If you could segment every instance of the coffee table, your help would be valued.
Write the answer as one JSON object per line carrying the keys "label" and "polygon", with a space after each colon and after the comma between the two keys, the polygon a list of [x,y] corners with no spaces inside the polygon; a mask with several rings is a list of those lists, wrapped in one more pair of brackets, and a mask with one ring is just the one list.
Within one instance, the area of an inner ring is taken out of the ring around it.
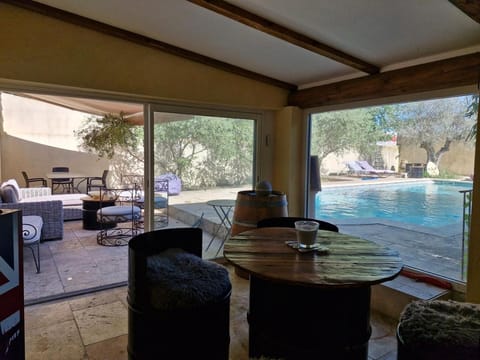
{"label": "coffee table", "polygon": [[[102,224],[97,222],[97,211],[102,204],[102,207],[111,206],[115,206],[115,200],[106,200],[100,201],[100,199],[95,198],[86,196],[81,198],[82,202],[82,211],[83,229],[90,230],[98,230],[102,229]],[[115,224],[104,224],[104,226],[111,227],[115,227]]]}

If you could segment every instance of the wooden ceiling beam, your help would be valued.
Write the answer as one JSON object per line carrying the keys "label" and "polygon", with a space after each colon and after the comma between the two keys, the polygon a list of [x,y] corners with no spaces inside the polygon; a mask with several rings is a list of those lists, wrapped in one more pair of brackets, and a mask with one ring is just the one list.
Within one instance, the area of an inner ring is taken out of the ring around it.
{"label": "wooden ceiling beam", "polygon": [[476,0],[449,0],[450,4],[451,3],[464,13],[470,17],[472,19],[478,23],[480,23],[480,1]]}
{"label": "wooden ceiling beam", "polygon": [[144,46],[152,48],[171,54],[199,63],[255,80],[289,90],[296,90],[297,86],[292,84],[250,71],[234,65],[211,58],[179,47],[138,34],[72,13],[31,0],[2,0],[3,2],[50,17],[69,23],[112,36]]}
{"label": "wooden ceiling beam", "polygon": [[275,37],[283,40],[348,66],[369,74],[374,74],[380,72],[378,67],[320,42],[283,26],[238,7],[221,0],[188,0],[190,2],[234,20]]}
{"label": "wooden ceiling beam", "polygon": [[309,108],[330,105],[335,105],[395,96],[433,91],[478,84],[480,77],[480,53],[471,54],[414,66],[382,73],[301,90],[291,93],[288,100],[289,105],[304,108]]}

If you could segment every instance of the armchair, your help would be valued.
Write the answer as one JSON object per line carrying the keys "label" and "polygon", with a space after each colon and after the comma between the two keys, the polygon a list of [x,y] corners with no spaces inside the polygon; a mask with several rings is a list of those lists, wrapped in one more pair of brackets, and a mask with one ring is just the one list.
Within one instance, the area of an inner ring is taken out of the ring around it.
{"label": "armchair", "polygon": [[100,190],[101,188],[106,190],[107,186],[107,178],[109,171],[108,169],[103,171],[103,173],[101,177],[91,177],[87,178],[87,193],[88,193],[93,189]]}
{"label": "armchair", "polygon": [[[100,188],[99,197],[100,207],[97,211],[97,221],[100,225],[101,229],[97,236],[97,244],[107,246],[120,246],[127,245],[130,239],[139,233],[140,228],[139,224],[141,217],[141,209],[136,205],[136,201],[139,196],[138,188],[134,186],[135,187],[116,189],[106,189]],[[115,200],[115,205],[111,206],[111,199]],[[110,204],[101,204],[108,199]]]}

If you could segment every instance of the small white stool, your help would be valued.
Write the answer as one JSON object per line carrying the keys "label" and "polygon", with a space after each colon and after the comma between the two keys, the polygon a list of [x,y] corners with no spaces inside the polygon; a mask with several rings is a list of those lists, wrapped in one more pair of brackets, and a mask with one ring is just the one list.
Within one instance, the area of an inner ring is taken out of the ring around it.
{"label": "small white stool", "polygon": [[[23,245],[31,249],[34,260],[37,272],[38,274],[40,271],[40,255],[39,244],[40,244],[42,228],[43,224],[43,219],[39,216],[32,215],[28,216],[22,216],[22,221]],[[37,253],[37,257],[35,254],[34,247],[36,247]]]}

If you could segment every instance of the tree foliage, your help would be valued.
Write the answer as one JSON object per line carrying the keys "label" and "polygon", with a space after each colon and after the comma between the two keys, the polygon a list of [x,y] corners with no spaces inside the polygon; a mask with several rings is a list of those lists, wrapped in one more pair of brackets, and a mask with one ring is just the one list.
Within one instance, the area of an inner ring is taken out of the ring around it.
{"label": "tree foliage", "polygon": [[[154,171],[156,176],[166,173],[173,173],[180,177],[186,188],[195,188],[219,185],[238,185],[252,182],[253,170],[252,165],[254,146],[254,132],[253,121],[226,118],[193,116],[188,120],[159,123],[154,124]],[[143,127],[128,124],[125,120],[123,114],[118,115],[108,115],[102,118],[92,117],[87,120],[76,134],[82,141],[83,148],[90,152],[95,152],[100,156],[115,160],[114,169],[121,173],[133,173],[143,170]]]}
{"label": "tree foliage", "polygon": [[476,96],[472,96],[469,104],[467,108],[466,116],[474,120],[475,122],[472,126],[467,136],[466,141],[472,141],[476,140],[477,128],[477,122],[479,103],[479,97],[477,94]]}
{"label": "tree foliage", "polygon": [[399,104],[393,106],[393,110],[387,117],[387,122],[390,127],[394,128],[397,133],[400,144],[410,144],[417,145],[426,151],[427,157],[427,162],[432,162],[438,166],[443,155],[450,150],[452,143],[462,140],[466,138],[472,126],[472,121],[465,116],[465,110],[467,106],[467,98],[461,97]]}
{"label": "tree foliage", "polygon": [[124,117],[124,113],[117,114],[108,114],[102,117],[90,117],[84,121],[81,129],[74,133],[82,142],[82,148],[90,152],[95,152],[100,157],[106,157],[111,160],[117,152],[126,152],[136,159],[143,161],[143,158],[139,158],[138,149],[141,139],[138,127],[128,123]]}
{"label": "tree foliage", "polygon": [[251,182],[252,176],[253,143],[254,137],[252,121],[196,116],[189,120],[157,124],[154,131],[155,143],[155,161],[156,171],[163,172],[171,172],[176,174],[192,186],[199,187],[204,187],[216,185],[237,185]]}
{"label": "tree foliage", "polygon": [[383,126],[381,108],[358,108],[360,109],[326,112],[312,115],[311,128],[312,128],[311,143],[312,154],[318,155],[320,163],[326,157],[330,154],[334,154],[340,156],[347,151],[357,151],[363,159],[371,160],[376,150],[376,143],[381,140],[385,140],[388,136]]}

